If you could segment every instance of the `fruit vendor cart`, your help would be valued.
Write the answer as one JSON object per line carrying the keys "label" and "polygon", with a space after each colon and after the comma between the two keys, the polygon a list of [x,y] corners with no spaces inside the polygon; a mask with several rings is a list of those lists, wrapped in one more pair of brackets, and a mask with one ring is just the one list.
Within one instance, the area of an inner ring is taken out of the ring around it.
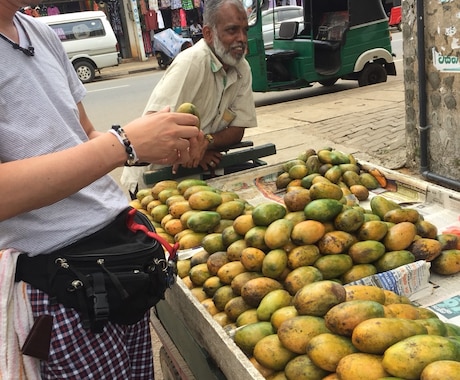
{"label": "fruit vendor cart", "polygon": [[[263,376],[233,340],[234,328],[225,328],[218,323],[192,293],[182,280],[178,279],[177,283],[167,292],[165,300],[159,302],[152,314],[151,323],[161,342],[160,361],[165,379],[196,379],[263,380]],[[366,209],[369,205],[369,198],[379,195],[405,206],[417,209],[424,219],[436,225],[439,231],[457,233],[460,229],[460,193],[409,176],[364,162],[360,162],[361,170],[380,174],[385,180],[385,186],[371,190],[368,200],[359,203]],[[384,287],[388,285],[388,281],[396,282],[393,287],[420,305],[429,308],[438,315],[441,320],[460,326],[459,312],[460,308],[460,275],[443,276],[429,272],[429,264],[424,264],[400,271],[398,268],[386,277],[370,276],[369,283]],[[285,192],[276,186],[276,180],[283,171],[283,163],[243,171],[208,180],[208,185],[226,191],[234,192],[254,206],[269,201],[280,202]]]}

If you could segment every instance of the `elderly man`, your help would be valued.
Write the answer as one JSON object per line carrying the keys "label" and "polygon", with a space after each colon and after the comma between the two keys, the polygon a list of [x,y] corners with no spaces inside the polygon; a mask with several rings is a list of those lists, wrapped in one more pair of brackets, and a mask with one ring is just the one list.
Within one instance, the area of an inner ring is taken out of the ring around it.
{"label": "elderly man", "polygon": [[[194,103],[200,115],[201,127],[204,134],[197,137],[198,141],[190,151],[191,159],[182,166],[190,168],[199,166],[205,170],[212,169],[222,160],[220,151],[241,141],[245,128],[257,126],[256,114],[252,92],[252,79],[249,65],[244,57],[247,49],[247,38],[248,22],[246,12],[240,0],[207,0],[204,13],[203,38],[197,44],[179,54],[175,59],[151,94],[144,113],[156,112],[169,105],[174,111],[183,103]],[[146,167],[133,167],[124,169],[121,182],[134,195],[137,189],[146,187],[142,177]],[[155,169],[155,166],[149,166],[147,170]]]}

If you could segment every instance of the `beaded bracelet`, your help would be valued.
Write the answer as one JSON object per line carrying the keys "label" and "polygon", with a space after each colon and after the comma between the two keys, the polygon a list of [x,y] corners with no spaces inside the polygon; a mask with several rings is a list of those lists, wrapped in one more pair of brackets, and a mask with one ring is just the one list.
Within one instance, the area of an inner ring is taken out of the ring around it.
{"label": "beaded bracelet", "polygon": [[125,148],[128,158],[126,162],[127,166],[132,166],[136,164],[139,160],[133,146],[132,147],[131,143],[122,127],[119,125],[113,125],[111,129],[107,132],[109,132],[116,136],[120,142]]}

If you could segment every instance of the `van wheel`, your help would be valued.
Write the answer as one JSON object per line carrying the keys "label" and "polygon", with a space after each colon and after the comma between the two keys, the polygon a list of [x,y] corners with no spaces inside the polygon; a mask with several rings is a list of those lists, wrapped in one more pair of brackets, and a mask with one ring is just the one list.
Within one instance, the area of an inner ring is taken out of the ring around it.
{"label": "van wheel", "polygon": [[374,62],[372,63],[368,63],[363,69],[359,75],[358,80],[359,87],[380,83],[387,81],[387,73],[384,67],[378,63]]}
{"label": "van wheel", "polygon": [[80,79],[82,83],[88,83],[94,80],[95,76],[95,69],[93,65],[90,62],[86,61],[79,61],[75,63],[74,62],[74,67],[79,79]]}
{"label": "van wheel", "polygon": [[324,86],[328,87],[332,86],[337,82],[338,78],[331,78],[333,79],[328,79],[319,81],[320,84]]}

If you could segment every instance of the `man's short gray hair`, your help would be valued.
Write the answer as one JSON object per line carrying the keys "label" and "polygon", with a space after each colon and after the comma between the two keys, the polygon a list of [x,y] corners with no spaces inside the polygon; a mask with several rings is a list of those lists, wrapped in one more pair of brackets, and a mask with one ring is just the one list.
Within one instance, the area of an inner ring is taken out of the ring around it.
{"label": "man's short gray hair", "polygon": [[245,9],[241,0],[205,0],[203,19],[204,25],[207,25],[214,29],[217,25],[218,19],[218,14],[221,7],[225,4],[233,4],[243,12],[246,13]]}

